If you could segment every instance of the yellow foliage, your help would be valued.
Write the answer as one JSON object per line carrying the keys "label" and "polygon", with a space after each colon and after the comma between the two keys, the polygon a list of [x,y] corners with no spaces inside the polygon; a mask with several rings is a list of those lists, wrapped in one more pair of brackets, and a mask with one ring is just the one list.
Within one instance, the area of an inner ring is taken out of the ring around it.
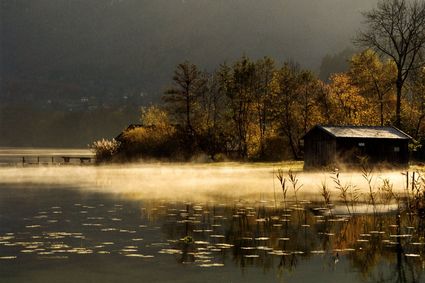
{"label": "yellow foliage", "polygon": [[394,83],[396,76],[396,67],[393,62],[387,60],[384,63],[373,50],[368,49],[353,56],[350,61],[350,69],[347,74],[350,78],[352,84],[358,88],[360,95],[367,99],[370,109],[371,114],[369,123],[374,124],[387,124],[391,119],[392,114],[395,107],[395,94]]}
{"label": "yellow foliage", "polygon": [[372,116],[366,99],[360,95],[360,89],[353,84],[349,76],[345,72],[331,75],[331,81],[329,85],[331,103],[333,107],[333,112],[332,123],[336,124],[347,125],[347,124],[356,125],[368,124],[370,121]]}
{"label": "yellow foliage", "polygon": [[169,117],[168,118],[168,113],[157,106],[153,105],[149,107],[142,107],[141,110],[141,121],[144,126],[154,126],[158,128],[164,129],[170,126]]}
{"label": "yellow foliage", "polygon": [[142,145],[148,148],[155,147],[165,142],[174,134],[175,130],[173,127],[161,127],[151,126],[149,127],[141,127],[135,128],[124,133],[123,137],[126,142],[131,143]]}
{"label": "yellow foliage", "polygon": [[156,106],[151,106],[147,108],[142,108],[141,119],[144,125],[140,127],[133,128],[124,132],[122,137],[124,145],[125,151],[135,155],[156,156],[167,153],[169,146],[171,140],[176,131],[174,127],[169,122],[167,113]]}

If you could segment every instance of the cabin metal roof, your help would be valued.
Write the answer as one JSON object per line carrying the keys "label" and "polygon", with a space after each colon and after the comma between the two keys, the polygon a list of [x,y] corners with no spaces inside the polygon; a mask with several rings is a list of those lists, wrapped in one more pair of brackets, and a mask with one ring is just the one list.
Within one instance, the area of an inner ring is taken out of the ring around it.
{"label": "cabin metal roof", "polygon": [[398,129],[394,127],[369,126],[323,126],[319,125],[315,127],[317,127],[337,138],[370,138],[393,139],[413,139],[409,135]]}

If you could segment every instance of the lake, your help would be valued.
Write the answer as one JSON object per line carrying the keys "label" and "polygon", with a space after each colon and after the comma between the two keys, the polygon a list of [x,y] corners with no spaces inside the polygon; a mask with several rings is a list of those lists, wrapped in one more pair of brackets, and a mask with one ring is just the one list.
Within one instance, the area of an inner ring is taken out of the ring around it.
{"label": "lake", "polygon": [[[407,209],[402,194],[406,177],[399,172],[382,172],[373,174],[372,186],[376,192],[374,207],[370,202],[367,183],[359,173],[340,173],[341,184],[350,184],[347,203],[342,198],[331,173],[297,173],[296,192],[287,175],[286,198],[277,177],[277,166],[230,163],[220,164],[180,164],[143,163],[124,166],[0,166],[0,282],[340,282],[423,282],[425,278],[425,224],[420,212]],[[326,203],[321,194],[321,182],[326,182],[332,203]],[[391,199],[389,191],[381,188],[384,179],[391,179],[395,198]]]}

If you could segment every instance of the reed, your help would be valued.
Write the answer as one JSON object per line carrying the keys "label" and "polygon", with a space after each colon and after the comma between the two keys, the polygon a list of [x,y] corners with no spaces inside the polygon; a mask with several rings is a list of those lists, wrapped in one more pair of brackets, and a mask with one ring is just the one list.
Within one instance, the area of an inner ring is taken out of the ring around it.
{"label": "reed", "polygon": [[297,194],[300,189],[303,185],[301,184],[300,186],[299,181],[297,174],[290,169],[288,171],[288,179],[292,186],[292,190],[293,189],[296,206],[298,206],[298,198]]}
{"label": "reed", "polygon": [[277,172],[276,176],[279,181],[282,191],[282,192],[284,207],[286,210],[286,201],[287,189],[288,189],[286,185],[286,178],[284,177],[284,173],[283,169],[278,169]]}
{"label": "reed", "polygon": [[356,186],[350,183],[343,184],[340,178],[340,173],[336,170],[330,178],[334,181],[335,187],[339,192],[339,196],[342,201],[346,207],[349,215],[351,216],[353,212],[355,204],[358,202],[360,196],[359,191],[356,187]]}
{"label": "reed", "polygon": [[394,187],[390,180],[391,179],[385,178],[383,179],[382,180],[382,185],[378,186],[379,198],[381,203],[385,205],[389,205],[393,200],[396,201],[399,213],[401,212],[401,197],[399,193],[395,193],[394,191]]}
{"label": "reed", "polygon": [[376,204],[377,200],[377,193],[372,183],[373,181],[373,169],[366,164],[368,163],[362,163],[361,171],[362,175],[362,176],[366,181],[368,188],[368,203],[372,205],[373,213],[375,219],[377,212]]}
{"label": "reed", "polygon": [[326,182],[324,180],[321,184],[321,191],[320,191],[322,198],[323,196],[324,204],[325,208],[327,208],[330,212],[331,210],[331,205],[332,207],[331,200],[331,193],[327,186]]}

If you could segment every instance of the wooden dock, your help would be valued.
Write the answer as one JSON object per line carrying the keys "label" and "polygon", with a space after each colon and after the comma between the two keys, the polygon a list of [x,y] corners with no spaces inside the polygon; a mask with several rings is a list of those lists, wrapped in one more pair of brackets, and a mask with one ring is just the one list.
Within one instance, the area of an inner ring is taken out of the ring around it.
{"label": "wooden dock", "polygon": [[91,164],[95,162],[95,156],[72,156],[74,155],[66,156],[62,156],[64,155],[58,156],[57,155],[51,156],[36,156],[28,155],[26,156],[8,156],[5,158],[0,156],[0,164],[7,165],[23,165],[21,166],[30,165],[74,165]]}
{"label": "wooden dock", "polygon": [[94,162],[94,158],[85,156],[61,156],[61,159],[62,157],[64,163],[70,163],[71,159],[80,160],[80,164],[89,163],[91,163],[93,159]]}
{"label": "wooden dock", "polygon": [[28,148],[0,148],[0,166],[25,166],[29,165],[34,166],[41,165],[45,166],[58,165],[87,165],[95,163],[95,155],[88,150],[80,149],[70,149]]}

